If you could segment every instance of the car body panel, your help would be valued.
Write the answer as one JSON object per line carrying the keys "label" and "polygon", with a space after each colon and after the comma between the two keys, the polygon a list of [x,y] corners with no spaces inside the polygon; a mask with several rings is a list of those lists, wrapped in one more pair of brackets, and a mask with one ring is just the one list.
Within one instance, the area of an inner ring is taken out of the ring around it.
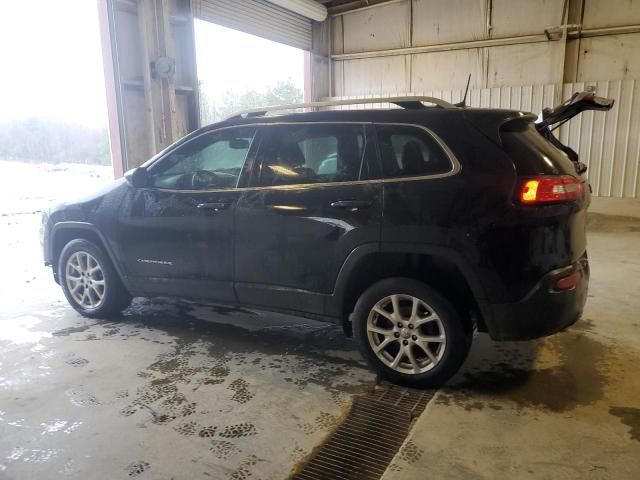
{"label": "car body panel", "polygon": [[[216,192],[181,192],[130,188],[119,213],[118,235],[129,240],[122,243],[121,254],[126,273],[135,291],[145,295],[175,294],[226,301],[235,301],[233,286],[233,257],[229,253],[234,249],[234,218],[237,201],[240,195],[238,191]],[[226,207],[217,211],[199,208],[199,205],[221,203]]]}
{"label": "car body panel", "polygon": [[[352,182],[261,187],[251,182],[251,173],[256,167],[253,145],[236,190],[168,191],[152,188],[138,188],[123,180],[93,198],[55,208],[43,217],[43,245],[46,263],[55,264],[54,237],[58,231],[79,222],[98,233],[132,295],[174,295],[241,304],[339,322],[345,321],[345,307],[351,276],[368,257],[382,252],[424,255],[445,259],[455,266],[469,286],[487,329],[498,340],[529,338],[552,331],[555,325],[544,324],[536,331],[534,318],[520,325],[512,317],[526,311],[542,312],[556,319],[555,326],[564,325],[580,313],[586,297],[588,273],[574,293],[550,294],[545,280],[567,268],[582,268],[586,250],[585,222],[589,196],[580,201],[532,208],[514,203],[513,195],[518,173],[513,160],[503,147],[499,129],[506,123],[516,120],[531,121],[536,116],[524,112],[472,109],[394,110],[315,111],[276,117],[237,118],[193,132],[144,165],[149,168],[192,139],[217,129],[256,124],[259,132],[275,124],[318,122],[366,124],[369,137],[377,124],[404,124],[426,128],[446,146],[455,168],[448,174],[413,178],[381,179],[375,175]],[[362,203],[358,208],[334,208],[331,204],[342,200]],[[226,204],[220,211],[202,211],[198,204]],[[535,296],[536,308],[522,307]]]}
{"label": "car body panel", "polygon": [[[343,185],[337,184],[333,186],[310,186],[281,190],[261,190],[244,192],[238,206],[236,221],[237,235],[236,254],[236,290],[240,301],[255,304],[278,302],[279,295],[288,295],[287,290],[304,291],[314,294],[330,294],[333,290],[338,271],[351,251],[360,245],[380,242],[381,186],[375,184]],[[353,208],[332,207],[331,204],[341,199],[363,202],[367,207]]]}
{"label": "car body panel", "polygon": [[[269,188],[257,186],[257,176],[253,175],[256,188],[246,188],[239,201],[236,216],[235,289],[240,303],[271,307],[290,305],[294,308],[318,314],[325,314],[325,297],[333,292],[338,272],[351,251],[364,244],[379,244],[382,197],[382,188],[379,182],[361,181],[279,186]],[[361,162],[375,162],[374,151],[364,147]],[[266,126],[259,135],[266,137],[271,135],[272,131]],[[365,142],[371,142],[370,133],[364,133]],[[260,167],[256,161],[255,172]],[[278,122],[278,130],[284,127]]]}

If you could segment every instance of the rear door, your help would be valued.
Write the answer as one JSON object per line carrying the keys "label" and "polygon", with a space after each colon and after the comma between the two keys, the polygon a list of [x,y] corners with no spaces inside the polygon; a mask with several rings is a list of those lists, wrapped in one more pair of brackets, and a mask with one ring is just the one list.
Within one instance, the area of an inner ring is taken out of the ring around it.
{"label": "rear door", "polygon": [[415,125],[388,124],[375,124],[384,180],[384,201],[382,235],[382,243],[397,244],[418,242],[423,245],[448,246],[451,238],[449,229],[456,227],[455,210],[460,203],[461,179],[453,175],[460,169],[457,163],[453,163],[452,158],[444,144],[429,129]]}
{"label": "rear door", "polygon": [[325,296],[332,293],[339,270],[350,252],[360,245],[379,244],[382,184],[368,181],[376,158],[367,125],[356,123],[309,123],[305,124],[283,124],[264,127],[251,182],[252,187],[240,197],[236,212],[235,287],[238,298],[242,303],[323,314]]}

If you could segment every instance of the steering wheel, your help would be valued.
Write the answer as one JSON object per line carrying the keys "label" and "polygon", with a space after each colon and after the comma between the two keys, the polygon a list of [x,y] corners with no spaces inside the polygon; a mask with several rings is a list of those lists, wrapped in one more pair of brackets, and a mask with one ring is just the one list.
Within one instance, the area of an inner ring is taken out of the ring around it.
{"label": "steering wheel", "polygon": [[192,174],[191,179],[191,187],[195,189],[204,189],[209,187],[212,185],[220,185],[220,177],[214,173],[209,171],[203,170],[197,170]]}

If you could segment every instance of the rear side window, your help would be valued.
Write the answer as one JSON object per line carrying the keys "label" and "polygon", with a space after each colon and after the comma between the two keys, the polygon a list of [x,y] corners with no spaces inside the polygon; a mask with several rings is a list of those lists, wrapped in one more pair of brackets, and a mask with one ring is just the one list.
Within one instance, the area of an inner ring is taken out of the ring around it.
{"label": "rear side window", "polygon": [[308,124],[271,126],[267,130],[266,137],[261,144],[258,156],[259,160],[258,185],[265,186],[353,181],[359,180],[366,146],[366,139],[363,126],[350,124]]}
{"label": "rear side window", "polygon": [[394,125],[387,126],[376,126],[384,177],[388,178],[421,176],[445,173],[453,170],[451,161],[439,143],[426,131],[418,127]]}
{"label": "rear side window", "polygon": [[518,175],[523,176],[570,174],[575,174],[575,169],[566,154],[557,148],[541,135],[537,131],[532,123],[526,123],[518,121],[509,123],[502,128],[500,134],[504,149],[514,162]]}

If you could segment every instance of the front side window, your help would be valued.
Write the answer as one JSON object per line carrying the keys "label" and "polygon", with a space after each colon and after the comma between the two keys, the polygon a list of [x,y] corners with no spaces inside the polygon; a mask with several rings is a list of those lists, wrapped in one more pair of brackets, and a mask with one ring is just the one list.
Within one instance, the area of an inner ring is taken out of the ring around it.
{"label": "front side window", "polygon": [[376,126],[384,177],[387,178],[431,175],[449,172],[452,168],[452,163],[440,144],[426,131],[418,127],[398,125],[389,125],[381,126]]}
{"label": "front side window", "polygon": [[227,189],[236,187],[255,133],[255,127],[240,127],[221,130],[200,136],[179,147],[151,168],[152,186],[159,188],[194,190]]}
{"label": "front side window", "polygon": [[281,125],[269,127],[267,136],[260,146],[259,158],[258,185],[265,186],[352,181],[359,179],[366,145],[364,129],[363,125],[345,124],[319,124],[301,125]]}

